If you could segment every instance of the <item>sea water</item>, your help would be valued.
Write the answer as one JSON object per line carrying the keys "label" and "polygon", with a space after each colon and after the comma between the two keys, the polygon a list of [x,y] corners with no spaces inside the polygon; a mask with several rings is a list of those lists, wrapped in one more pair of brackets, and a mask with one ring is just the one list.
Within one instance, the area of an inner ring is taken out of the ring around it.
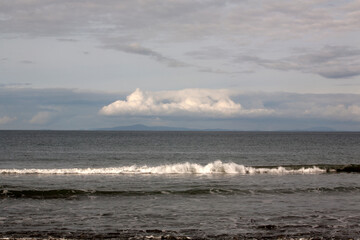
{"label": "sea water", "polygon": [[360,133],[300,133],[278,132],[117,132],[95,131],[0,131],[0,237],[68,238],[91,239],[103,238],[126,239],[171,238],[186,239],[279,238],[360,238]]}

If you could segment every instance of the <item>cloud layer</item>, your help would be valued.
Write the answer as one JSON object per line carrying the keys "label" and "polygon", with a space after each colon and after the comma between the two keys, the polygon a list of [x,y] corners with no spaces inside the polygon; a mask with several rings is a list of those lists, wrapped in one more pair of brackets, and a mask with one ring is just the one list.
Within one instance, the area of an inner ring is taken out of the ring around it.
{"label": "cloud layer", "polygon": [[243,56],[238,58],[238,61],[243,62],[252,62],[264,67],[274,69],[285,71],[292,70],[296,70],[307,73],[314,73],[326,78],[346,78],[360,75],[360,49],[343,46],[327,46],[317,51],[312,51],[303,49],[304,53],[280,59],[273,60],[250,56]]}
{"label": "cloud layer", "polygon": [[158,0],[149,1],[133,0],[126,0],[122,1],[110,0],[105,3],[91,0],[75,1],[64,0],[60,1],[27,0],[1,1],[1,25],[4,32],[28,33],[32,35],[51,35],[64,32],[69,33],[81,31],[82,33],[101,29],[119,33],[126,31],[132,32],[132,37],[136,36],[135,32],[143,32],[142,34],[153,37],[161,30],[181,39],[189,38],[191,33],[201,37],[220,32],[226,34],[242,32],[263,35],[267,35],[278,38],[296,37],[308,32],[346,31],[358,29],[358,21],[360,5],[358,1],[341,1],[331,4],[327,1],[319,0],[288,1],[284,0],[272,1],[240,1],[226,0],[222,1],[212,0],[197,1],[185,0],[162,1]]}
{"label": "cloud layer", "polygon": [[[331,2],[323,0],[288,1],[284,0],[270,1],[262,1],[206,0],[202,1],[180,0],[167,1],[157,0],[150,1],[132,0],[108,0],[105,5],[102,1],[86,0],[82,1],[56,0],[52,1],[34,0],[16,0],[0,2],[0,33],[9,36],[53,37],[59,42],[77,43],[77,36],[86,36],[100,41],[103,48],[111,49],[129,54],[140,55],[161,63],[168,67],[182,67],[195,66],[196,71],[216,73],[231,73],[249,71],[241,64],[234,64],[250,61],[267,68],[279,70],[292,70],[320,75],[325,78],[347,78],[359,75],[359,50],[355,39],[359,37],[360,21],[360,3],[356,0]],[[297,55],[290,54],[296,48],[305,46],[310,52]],[[191,56],[197,52],[205,53],[202,59]],[[212,64],[202,65],[207,59],[213,59],[217,64]],[[232,54],[220,56],[219,51],[226,50]],[[246,59],[242,57],[242,61],[234,60],[237,56],[252,56]],[[286,54],[280,58],[275,55],[278,51]],[[22,63],[32,63],[28,60]],[[236,67],[230,68],[231,63]]]}
{"label": "cloud layer", "polygon": [[23,88],[19,86],[11,86],[0,87],[0,129],[89,129],[98,125],[103,126],[103,120],[97,114],[99,108],[119,95],[97,92],[77,91],[70,89],[41,89]]}
{"label": "cloud layer", "polygon": [[[140,124],[184,127],[201,129],[208,128],[223,128],[243,130],[270,130],[303,129],[308,127],[321,126],[342,130],[355,130],[360,131],[360,94],[312,94],[248,92],[241,92],[233,90],[199,89],[189,89],[173,91],[161,91],[157,92],[137,90],[129,94],[115,94],[78,91],[62,89],[40,89],[0,87],[0,129],[89,129]],[[113,103],[114,99],[121,99]]]}

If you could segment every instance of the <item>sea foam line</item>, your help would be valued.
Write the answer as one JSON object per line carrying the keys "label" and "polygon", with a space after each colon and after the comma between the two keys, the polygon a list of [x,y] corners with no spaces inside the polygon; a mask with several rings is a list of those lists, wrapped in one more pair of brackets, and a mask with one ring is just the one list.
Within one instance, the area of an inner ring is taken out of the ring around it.
{"label": "sea foam line", "polygon": [[214,162],[203,165],[188,162],[182,163],[161,165],[157,166],[146,166],[148,165],[139,166],[135,165],[119,167],[99,168],[79,168],[57,169],[0,169],[0,174],[52,174],[63,175],[67,174],[84,175],[94,175],[99,174],[103,175],[112,174],[243,174],[241,175],[250,174],[250,175],[257,174],[272,174],[276,175],[291,174],[317,174],[326,172],[326,170],[315,166],[311,167],[303,167],[298,169],[294,169],[282,167],[250,167],[237,164],[232,162],[224,163],[219,160]]}

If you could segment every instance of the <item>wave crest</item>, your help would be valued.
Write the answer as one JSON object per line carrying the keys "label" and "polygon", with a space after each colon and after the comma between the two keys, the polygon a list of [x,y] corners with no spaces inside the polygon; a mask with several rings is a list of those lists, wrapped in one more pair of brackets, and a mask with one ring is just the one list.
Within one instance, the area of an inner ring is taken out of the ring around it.
{"label": "wave crest", "polygon": [[146,166],[148,165],[139,166],[135,165],[119,167],[101,168],[79,168],[57,169],[0,169],[0,174],[56,174],[60,175],[71,174],[83,175],[108,174],[244,174],[242,175],[249,174],[251,175],[256,174],[312,174],[325,173],[327,169],[322,169],[316,166],[296,168],[277,166],[279,167],[249,167],[231,162],[225,163],[219,160],[203,165],[189,162],[173,164],[168,164],[156,166]]}

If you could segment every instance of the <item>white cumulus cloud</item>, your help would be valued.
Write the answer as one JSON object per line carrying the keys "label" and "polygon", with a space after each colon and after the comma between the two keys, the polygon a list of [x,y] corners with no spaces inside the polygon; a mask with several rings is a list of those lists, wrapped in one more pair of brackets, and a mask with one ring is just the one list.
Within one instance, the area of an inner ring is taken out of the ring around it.
{"label": "white cumulus cloud", "polygon": [[192,89],[187,89],[175,91],[147,92],[137,89],[127,97],[126,100],[118,100],[104,107],[99,112],[104,115],[127,115],[150,116],[192,116],[203,117],[226,118],[247,115],[266,115],[272,113],[272,110],[262,109],[264,108],[254,109],[244,109],[240,103],[235,103],[230,97],[230,91],[226,90]]}
{"label": "white cumulus cloud", "polygon": [[12,117],[4,116],[5,117],[1,117],[0,120],[0,124],[6,124],[14,121],[18,118],[15,117]]}
{"label": "white cumulus cloud", "polygon": [[39,112],[34,116],[32,118],[29,122],[32,124],[44,124],[50,121],[51,117],[52,117],[51,112],[41,111],[43,112]]}

